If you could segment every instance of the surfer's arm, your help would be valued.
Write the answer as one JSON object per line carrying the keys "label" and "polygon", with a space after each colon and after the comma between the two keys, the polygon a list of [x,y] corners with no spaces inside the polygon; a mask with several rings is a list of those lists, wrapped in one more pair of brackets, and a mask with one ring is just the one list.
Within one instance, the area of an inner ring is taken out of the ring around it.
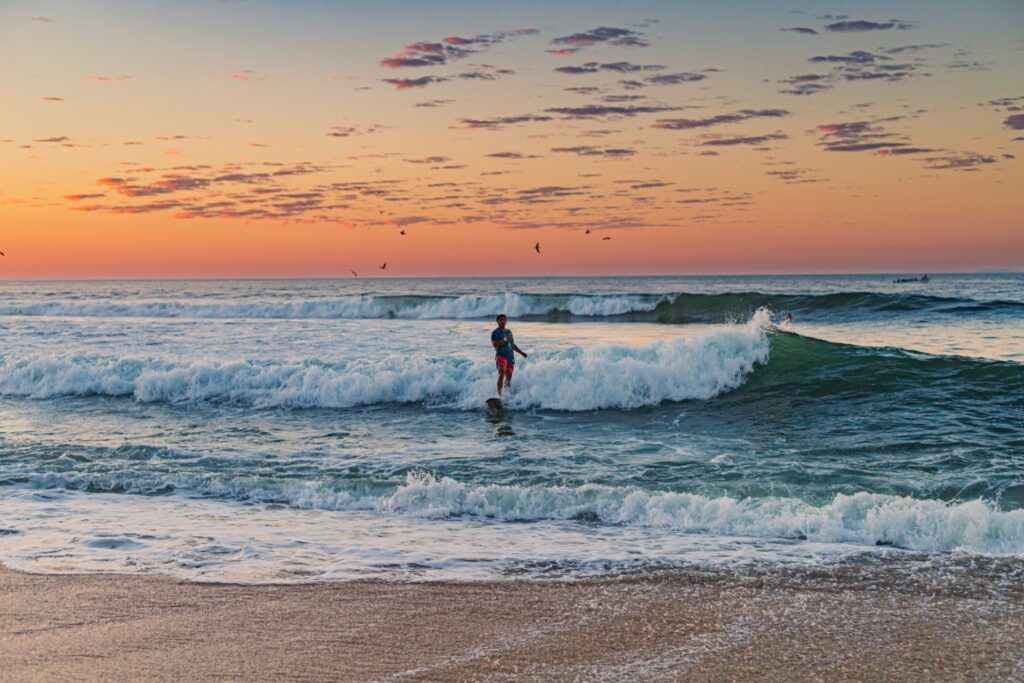
{"label": "surfer's arm", "polygon": [[527,358],[527,354],[521,350],[518,346],[513,343],[512,347],[515,352],[517,352],[525,358],[526,356]]}

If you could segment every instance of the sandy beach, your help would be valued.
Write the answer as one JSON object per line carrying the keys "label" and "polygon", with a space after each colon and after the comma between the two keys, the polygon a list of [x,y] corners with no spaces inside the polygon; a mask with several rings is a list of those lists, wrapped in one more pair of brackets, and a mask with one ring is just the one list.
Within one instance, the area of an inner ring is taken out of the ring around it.
{"label": "sandy beach", "polygon": [[481,583],[334,583],[314,585],[244,585],[183,583],[169,578],[114,575],[32,575],[0,568],[0,670],[5,680],[215,680],[690,680],[1019,680],[1024,674],[1024,602],[921,581],[902,588],[881,586],[841,575],[768,578],[711,572],[681,572],[576,582],[516,581]]}

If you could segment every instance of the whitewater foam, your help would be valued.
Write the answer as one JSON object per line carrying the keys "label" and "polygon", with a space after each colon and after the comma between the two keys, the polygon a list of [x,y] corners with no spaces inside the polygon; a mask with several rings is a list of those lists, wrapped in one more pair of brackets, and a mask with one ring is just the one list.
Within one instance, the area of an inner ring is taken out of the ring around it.
{"label": "whitewater foam", "polygon": [[274,319],[373,319],[377,318],[422,319],[489,319],[501,311],[514,318],[558,313],[594,317],[620,315],[625,313],[653,311],[659,303],[671,300],[672,295],[611,295],[525,294],[510,292],[495,295],[423,296],[392,296],[376,295],[346,296],[330,299],[204,301],[196,300],[179,301],[169,300],[121,302],[107,301],[58,301],[0,305],[0,316],[107,317],[120,318]]}
{"label": "whitewater foam", "polygon": [[543,485],[528,486],[467,484],[454,479],[420,472],[408,474],[404,483],[397,487],[320,481],[258,480],[251,477],[216,477],[196,475],[165,475],[133,476],[50,473],[30,478],[29,487],[130,493],[148,495],[178,490],[218,499],[290,506],[298,509],[377,513],[432,519],[464,517],[509,522],[567,521],[580,520],[608,525],[638,527],[676,533],[778,539],[873,546],[883,545],[924,552],[960,551],[978,554],[1024,557],[1024,509],[1003,511],[983,500],[951,502],[870,493],[838,494],[821,506],[791,497],[737,498],[594,484],[571,486]]}
{"label": "whitewater foam", "polygon": [[[0,357],[0,395],[42,398],[96,395],[133,397],[142,402],[230,402],[261,407],[342,408],[381,403],[427,403],[463,409],[477,409],[492,393],[494,372],[492,362],[451,356],[411,362],[407,355],[391,355],[381,359],[331,363],[313,360],[300,362],[196,360],[185,362],[161,358],[36,354],[21,356],[8,353]],[[529,372],[520,373],[508,403],[514,407],[575,411],[608,408],[630,409],[672,401],[706,399],[740,386],[756,364],[767,362],[769,313],[760,310],[748,323],[699,332],[688,336],[636,346],[604,344],[560,350],[528,361]]]}

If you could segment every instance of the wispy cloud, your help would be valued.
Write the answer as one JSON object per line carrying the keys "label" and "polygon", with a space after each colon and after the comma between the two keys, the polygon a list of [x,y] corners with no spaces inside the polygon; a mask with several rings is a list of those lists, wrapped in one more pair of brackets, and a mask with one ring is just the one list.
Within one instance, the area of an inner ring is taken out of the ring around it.
{"label": "wispy cloud", "polygon": [[556,45],[565,45],[578,48],[591,46],[597,44],[607,44],[616,46],[637,47],[645,47],[649,44],[640,32],[629,29],[610,27],[600,27],[591,30],[554,38],[551,42]]}
{"label": "wispy cloud", "polygon": [[675,118],[671,119],[658,119],[651,127],[672,130],[686,130],[740,122],[755,118],[774,118],[788,116],[791,112],[781,109],[763,109],[757,110],[745,109],[737,112],[696,119]]}
{"label": "wispy cloud", "polygon": [[894,29],[905,30],[915,28],[914,23],[898,20],[891,20],[883,22],[878,22],[862,20],[844,20],[825,25],[824,29],[830,32],[851,33]]}

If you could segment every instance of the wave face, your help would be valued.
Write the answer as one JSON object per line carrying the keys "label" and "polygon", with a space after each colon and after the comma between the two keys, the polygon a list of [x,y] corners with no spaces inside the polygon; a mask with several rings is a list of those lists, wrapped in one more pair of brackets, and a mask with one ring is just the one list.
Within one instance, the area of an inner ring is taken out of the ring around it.
{"label": "wave face", "polygon": [[762,308],[782,314],[788,312],[804,320],[843,320],[913,313],[944,315],[983,314],[1024,314],[1023,302],[1007,300],[982,300],[914,294],[855,292],[823,294],[773,294],[753,292],[710,294],[688,293],[603,295],[506,293],[493,295],[428,296],[400,296],[373,295],[281,301],[267,300],[220,301],[174,300],[122,302],[56,301],[0,305],[0,316],[100,317],[231,319],[370,319],[391,318],[415,320],[442,319],[490,319],[500,311],[516,319],[553,322],[591,319],[675,324],[741,322]]}
{"label": "wave face", "polygon": [[[989,406],[1020,410],[1024,405],[1024,364],[952,356],[935,356],[896,349],[853,346],[805,337],[773,327],[764,308],[744,324],[706,330],[684,337],[634,346],[607,344],[568,348],[522,361],[513,396],[507,402],[514,407],[575,411],[642,408],[668,402],[709,399],[733,391],[738,399],[760,400],[772,395],[803,395],[835,401],[875,401],[879,410],[891,399],[926,403],[967,396],[984,399]],[[0,355],[0,395],[44,399],[66,396],[127,396],[142,402],[211,402],[270,408],[340,408],[393,403],[418,403],[460,409],[477,409],[493,392],[494,370],[491,362],[455,356],[410,361],[407,355],[390,355],[378,360],[328,362],[314,359],[302,361],[206,360],[179,361],[157,358],[75,354]]]}
{"label": "wave face", "polygon": [[818,506],[795,498],[772,497],[739,499],[726,496],[711,497],[693,493],[648,491],[637,488],[586,484],[580,486],[467,484],[451,478],[411,472],[400,486],[339,485],[320,482],[179,475],[130,476],[53,473],[32,478],[29,487],[151,495],[183,491],[212,498],[322,510],[383,513],[437,519],[460,517],[512,522],[572,520],[689,533],[761,538],[778,538],[872,546],[883,545],[924,552],[964,551],[990,555],[1024,556],[1024,509],[1003,511],[984,501],[948,502],[863,492],[836,495],[831,501]]}
{"label": "wave face", "polygon": [[[131,397],[144,402],[221,402],[265,407],[342,408],[382,403],[425,403],[475,410],[493,393],[494,363],[448,356],[411,363],[407,356],[389,356],[382,360],[330,363],[309,360],[304,362],[206,361],[178,362],[164,359],[111,357],[96,355],[14,355],[0,357],[0,395],[39,398],[98,395]],[[746,324],[638,346],[606,344],[571,348],[528,361],[529,372],[517,383],[511,406],[574,411],[608,408],[628,409],[690,399],[707,399],[740,386],[757,364],[766,362],[769,354],[768,313],[760,312]]]}

